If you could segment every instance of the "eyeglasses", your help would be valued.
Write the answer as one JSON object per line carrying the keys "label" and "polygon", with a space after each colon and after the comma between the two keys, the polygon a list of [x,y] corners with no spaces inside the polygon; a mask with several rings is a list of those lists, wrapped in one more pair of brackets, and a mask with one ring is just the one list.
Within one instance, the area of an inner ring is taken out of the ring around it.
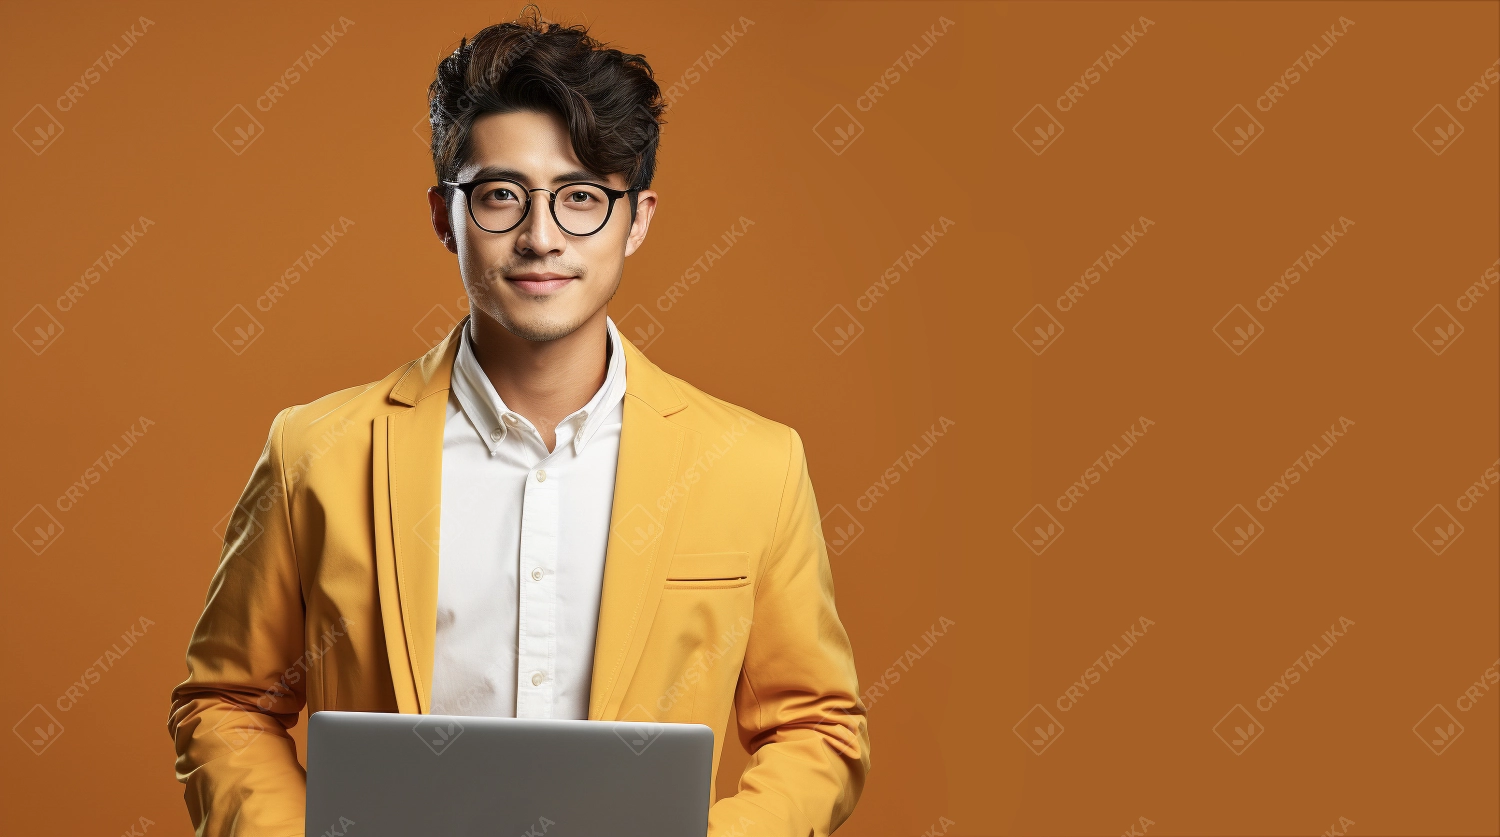
{"label": "eyeglasses", "polygon": [[562,185],[555,191],[541,188],[527,189],[524,185],[508,179],[490,179],[467,182],[442,181],[446,185],[463,191],[470,216],[480,229],[493,233],[505,233],[518,227],[528,215],[532,205],[531,192],[546,192],[552,216],[560,229],[572,236],[590,236],[602,230],[611,217],[614,201],[640,190],[617,190],[594,183],[580,182]]}

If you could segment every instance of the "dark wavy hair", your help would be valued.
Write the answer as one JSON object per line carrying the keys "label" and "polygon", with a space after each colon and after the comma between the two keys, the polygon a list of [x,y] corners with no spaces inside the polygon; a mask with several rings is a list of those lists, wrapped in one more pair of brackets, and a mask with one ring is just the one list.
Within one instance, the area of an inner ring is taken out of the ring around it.
{"label": "dark wavy hair", "polygon": [[432,158],[437,179],[445,198],[451,198],[452,187],[442,187],[442,180],[454,180],[471,152],[470,138],[473,122],[483,115],[531,110],[557,114],[567,126],[575,154],[585,167],[601,174],[623,173],[630,189],[648,189],[655,173],[663,100],[651,68],[643,56],[612,49],[591,37],[584,25],[567,26],[544,20],[533,5],[515,21],[486,27],[440,62],[428,92]]}

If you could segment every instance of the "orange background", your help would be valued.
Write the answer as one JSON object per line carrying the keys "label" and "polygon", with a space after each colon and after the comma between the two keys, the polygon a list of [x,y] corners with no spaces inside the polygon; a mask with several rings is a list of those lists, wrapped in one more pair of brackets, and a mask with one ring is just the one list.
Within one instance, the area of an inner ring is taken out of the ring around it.
{"label": "orange background", "polygon": [[[1499,88],[1457,103],[1497,59],[1497,3],[1187,4],[830,3],[717,5],[571,2],[543,10],[649,59],[666,87],[744,16],[754,24],[677,98],[664,127],[656,224],[610,308],[618,321],[640,304],[662,329],[646,352],[669,373],[801,431],[823,511],[842,505],[864,529],[831,563],[865,689],[943,617],[956,623],[871,706],[874,769],[846,835],[1120,834],[1149,820],[1145,834],[1316,834],[1340,824],[1351,834],[1497,834],[1500,692],[1491,682],[1467,711],[1457,701],[1497,660],[1497,508],[1493,485],[1465,512],[1455,502],[1496,461],[1500,286],[1481,277],[1500,252]],[[237,498],[277,409],[380,377],[426,348],[413,329],[438,305],[461,316],[458,271],[430,230],[424,193],[433,172],[417,126],[435,63],[465,35],[521,11],[492,4],[210,5],[10,4],[0,57],[16,138],[2,140],[7,281],[0,293],[18,335],[4,355],[13,395],[3,507],[20,529],[39,504],[64,528],[38,555],[19,535],[5,544],[5,719],[45,706],[66,730],[39,756],[18,735],[1,747],[7,834],[115,834],[148,817],[151,835],[188,832],[166,726],[169,696],[219,552],[213,529]],[[1254,302],[1340,216],[1356,223],[1268,312]],[[1355,424],[1268,512],[1254,502],[1340,416]],[[1155,424],[1068,512],[1055,499],[1143,415]],[[255,300],[341,216],[355,226],[267,311]],[[355,24],[266,112],[254,101],[342,15]],[[1143,215],[1154,225],[1069,311],[1056,299]],[[56,698],[141,616],[155,624],[65,712]],[[66,512],[56,498],[144,415],[155,424]],[[1342,616],[1355,624],[1266,712],[1253,703]],[[754,225],[684,296],[662,308],[666,288],[743,216]],[[1057,698],[1142,616],[1155,624],[1065,712]],[[1056,100],[1143,15],[1154,25],[1064,112]],[[64,312],[57,300],[142,215],[154,225]],[[942,216],[955,224],[872,305],[856,300]],[[63,94],[141,15],[155,24],[74,103]],[[864,492],[941,417],[956,423],[872,504]],[[1011,330],[1038,303],[1065,329],[1039,356]],[[1011,528],[1039,503],[1065,532],[1039,556]],[[1239,503],[1266,527],[1238,556],[1212,530]],[[213,129],[236,104],[259,119],[264,132],[238,155]],[[1265,329],[1239,356],[1212,329],[1238,303]],[[1039,756],[1011,728],[1039,703],[1064,729]],[[1238,756],[1213,728],[1238,703],[1266,726]],[[1438,703],[1464,727],[1439,756],[1412,729]],[[1040,155],[1012,129],[1039,102],[1064,129]],[[1254,103],[1312,43],[1328,50],[1267,112]],[[1212,129],[1238,103],[1264,128],[1240,155]],[[1412,528],[1438,503],[1464,528],[1439,555]],[[1439,354],[1412,329],[1438,303],[1464,328]],[[238,355],[213,330],[239,304],[265,331]],[[1437,104],[1464,128],[1439,154],[1412,129]],[[813,129],[838,104],[864,129],[836,155]],[[838,304],[864,329],[836,355],[813,329]],[[928,50],[867,110],[859,97],[915,42]],[[39,102],[63,129],[38,155],[30,141]],[[62,328],[36,353],[36,305]],[[1343,16],[1355,24],[1330,47],[1319,37]],[[1463,312],[1456,299],[1476,281],[1488,290]],[[942,16],[954,24],[928,48],[921,38]],[[726,788],[744,757],[725,751]]]}

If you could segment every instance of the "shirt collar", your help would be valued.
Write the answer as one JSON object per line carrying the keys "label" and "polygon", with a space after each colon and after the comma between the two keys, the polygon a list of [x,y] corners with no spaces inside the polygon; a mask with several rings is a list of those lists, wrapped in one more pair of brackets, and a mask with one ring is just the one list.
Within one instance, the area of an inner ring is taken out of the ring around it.
{"label": "shirt collar", "polygon": [[[462,408],[491,452],[496,452],[511,430],[523,424],[529,425],[528,420],[505,405],[477,360],[472,347],[471,322],[462,327],[462,337],[454,362],[452,389]],[[606,325],[610,352],[605,381],[585,406],[559,422],[559,426],[573,423],[574,431],[572,441],[575,455],[580,455],[607,415],[623,400],[626,389],[625,356],[617,326],[607,316]]]}

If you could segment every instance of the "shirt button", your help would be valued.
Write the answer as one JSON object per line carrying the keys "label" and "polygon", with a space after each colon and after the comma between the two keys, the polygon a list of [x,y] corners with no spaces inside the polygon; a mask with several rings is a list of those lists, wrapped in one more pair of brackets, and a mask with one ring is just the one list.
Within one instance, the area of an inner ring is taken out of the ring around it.
{"label": "shirt button", "polygon": [[538,470],[536,473],[536,480],[539,482],[545,482],[547,478],[546,470]]}
{"label": "shirt button", "polygon": [[504,437],[504,431],[500,428],[495,428],[490,435],[492,441],[498,442]]}
{"label": "shirt button", "polygon": [[535,568],[531,573],[531,578],[536,581],[542,580],[544,574],[542,568]]}
{"label": "shirt button", "polygon": [[517,419],[514,415],[510,414],[506,414],[504,418],[507,423],[513,425],[517,424]]}
{"label": "shirt button", "polygon": [[531,681],[534,686],[539,686],[545,681],[545,674],[539,671],[532,674]]}

